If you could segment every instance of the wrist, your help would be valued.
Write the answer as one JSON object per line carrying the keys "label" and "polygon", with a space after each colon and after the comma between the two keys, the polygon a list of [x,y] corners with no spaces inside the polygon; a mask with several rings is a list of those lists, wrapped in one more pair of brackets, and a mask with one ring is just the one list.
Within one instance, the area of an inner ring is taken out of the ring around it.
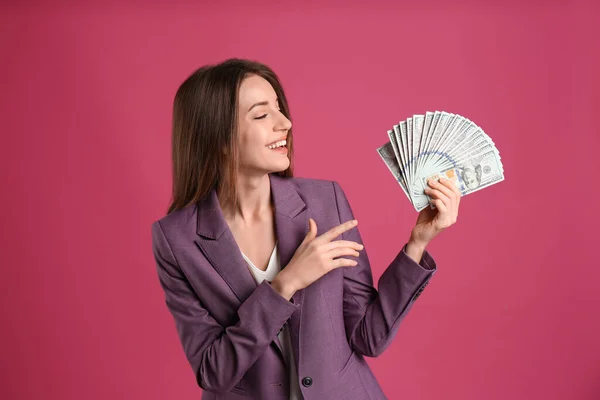
{"label": "wrist", "polygon": [[416,262],[420,263],[424,252],[428,243],[423,241],[416,240],[411,238],[406,245],[405,250],[406,254]]}
{"label": "wrist", "polygon": [[413,248],[417,250],[424,251],[427,246],[429,243],[429,241],[417,238],[413,235],[412,234],[407,243],[407,248],[409,247]]}
{"label": "wrist", "polygon": [[296,290],[292,282],[280,273],[274,279],[271,284],[271,285],[276,292],[289,301],[296,291]]}

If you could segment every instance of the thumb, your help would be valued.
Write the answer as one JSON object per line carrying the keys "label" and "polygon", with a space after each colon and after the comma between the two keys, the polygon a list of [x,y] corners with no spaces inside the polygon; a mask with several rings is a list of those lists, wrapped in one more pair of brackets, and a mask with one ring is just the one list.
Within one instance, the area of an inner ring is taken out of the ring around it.
{"label": "thumb", "polygon": [[317,226],[315,221],[311,218],[309,218],[309,230],[306,236],[304,241],[307,242],[314,240],[317,235]]}

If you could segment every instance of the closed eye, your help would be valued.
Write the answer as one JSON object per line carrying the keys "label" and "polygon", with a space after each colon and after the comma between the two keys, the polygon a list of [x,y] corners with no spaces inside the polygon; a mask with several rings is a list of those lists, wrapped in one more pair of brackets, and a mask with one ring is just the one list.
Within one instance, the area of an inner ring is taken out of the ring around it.
{"label": "closed eye", "polygon": [[[257,120],[267,118],[265,117],[269,114],[265,114],[263,115],[262,115],[258,117],[254,118],[255,119]],[[277,108],[277,111],[283,114],[282,110],[279,108]]]}

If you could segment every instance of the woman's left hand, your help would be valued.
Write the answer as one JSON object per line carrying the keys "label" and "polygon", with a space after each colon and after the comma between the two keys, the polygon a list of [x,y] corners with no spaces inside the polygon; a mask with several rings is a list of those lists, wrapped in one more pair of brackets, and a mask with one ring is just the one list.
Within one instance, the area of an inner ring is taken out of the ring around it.
{"label": "woman's left hand", "polygon": [[452,225],[457,221],[461,192],[452,181],[444,178],[440,178],[439,182],[432,180],[428,182],[430,187],[425,189],[425,193],[431,197],[436,209],[432,209],[429,205],[419,213],[416,224],[411,233],[410,241],[417,245],[421,248],[425,248],[430,241],[442,231]]}

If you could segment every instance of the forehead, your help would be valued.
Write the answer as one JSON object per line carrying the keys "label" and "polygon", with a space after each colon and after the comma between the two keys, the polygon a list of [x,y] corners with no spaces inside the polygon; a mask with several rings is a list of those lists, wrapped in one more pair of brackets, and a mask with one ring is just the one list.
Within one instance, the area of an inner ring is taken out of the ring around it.
{"label": "forehead", "polygon": [[248,106],[248,107],[257,102],[264,101],[273,101],[277,96],[273,88],[269,82],[260,76],[252,75],[245,78],[241,83],[239,90],[239,102],[242,107]]}

